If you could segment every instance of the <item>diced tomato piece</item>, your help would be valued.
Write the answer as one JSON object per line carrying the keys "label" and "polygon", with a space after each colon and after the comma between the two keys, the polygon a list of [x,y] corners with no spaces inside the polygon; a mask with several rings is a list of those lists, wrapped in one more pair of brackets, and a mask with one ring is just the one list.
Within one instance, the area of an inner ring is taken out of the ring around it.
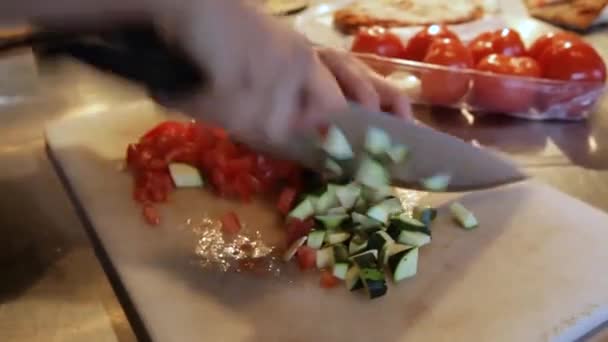
{"label": "diced tomato piece", "polygon": [[289,220],[287,227],[287,244],[290,245],[295,241],[300,238],[307,235],[311,231],[314,226],[314,220],[312,218],[302,221],[297,219],[293,219]]}
{"label": "diced tomato piece", "polygon": [[159,124],[150,130],[144,135],[142,139],[153,138],[162,134],[172,133],[179,131],[185,131],[186,125],[183,123],[175,121],[166,121]]}
{"label": "diced tomato piece", "polygon": [[296,256],[299,268],[303,271],[305,270],[312,269],[316,266],[316,250],[315,250],[305,245],[299,247],[296,253]]}
{"label": "diced tomato piece", "polygon": [[236,157],[238,153],[238,149],[234,143],[232,141],[225,139],[226,140],[221,140],[216,147],[216,151],[217,151],[223,156],[227,158],[232,158]]}
{"label": "diced tomato piece", "polygon": [[321,271],[320,284],[321,288],[331,288],[335,287],[340,284],[340,279],[334,276],[331,271],[325,269]]}
{"label": "diced tomato piece", "polygon": [[233,175],[237,175],[246,174],[250,173],[253,169],[255,161],[253,156],[243,156],[245,157],[235,158],[228,161],[225,167],[227,173]]}
{"label": "diced tomato piece", "polygon": [[148,224],[153,225],[158,225],[160,222],[160,216],[157,210],[154,206],[150,204],[147,204],[143,206],[142,211],[144,218]]}
{"label": "diced tomato piece", "polygon": [[151,170],[163,170],[167,169],[168,165],[166,161],[162,159],[156,158],[154,158],[150,160],[147,166],[148,169]]}
{"label": "diced tomato piece", "polygon": [[279,212],[286,216],[293,207],[297,194],[296,189],[291,187],[285,187],[281,192],[277,205]]}
{"label": "diced tomato piece", "polygon": [[225,214],[220,218],[220,221],[222,225],[222,229],[225,233],[230,234],[237,234],[241,229],[241,224],[236,213],[233,212],[229,212]]}
{"label": "diced tomato piece", "polygon": [[148,201],[149,199],[147,193],[147,189],[143,187],[137,187],[137,185],[134,189],[133,194],[133,198],[138,202],[143,203]]}
{"label": "diced tomato piece", "polygon": [[235,182],[235,189],[238,194],[239,198],[244,202],[250,202],[252,198],[252,186],[250,182],[250,180],[247,174],[243,174],[243,175],[237,177],[236,181]]}
{"label": "diced tomato piece", "polygon": [[127,165],[131,166],[132,164],[136,159],[138,154],[137,145],[138,144],[129,144],[127,148],[127,155],[126,157]]}

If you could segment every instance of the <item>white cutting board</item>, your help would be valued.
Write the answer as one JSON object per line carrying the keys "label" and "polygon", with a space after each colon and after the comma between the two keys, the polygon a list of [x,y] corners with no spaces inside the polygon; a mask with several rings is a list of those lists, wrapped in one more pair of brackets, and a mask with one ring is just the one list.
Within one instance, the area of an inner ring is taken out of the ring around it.
{"label": "white cutting board", "polygon": [[[210,272],[199,266],[195,252],[198,232],[184,225],[186,219],[200,220],[204,215],[215,217],[235,205],[198,190],[181,191],[171,196],[170,203],[162,207],[163,222],[159,228],[151,228],[142,222],[139,208],[131,199],[131,178],[119,169],[126,145],[164,117],[146,101],[101,113],[70,117],[51,124],[46,133],[50,150],[89,219],[151,337],[157,341],[384,341],[571,341],[608,319],[608,216],[601,212],[544,185],[534,182],[466,195],[460,199],[478,215],[481,226],[473,231],[460,230],[450,220],[444,208],[434,226],[433,243],[421,251],[418,276],[391,287],[385,297],[371,301],[342,289],[323,290],[318,287],[318,273],[299,274],[288,270],[278,277],[263,277],[240,274]],[[258,203],[237,209],[248,230],[258,228],[266,241],[282,241],[281,228],[271,207]],[[446,198],[434,197],[424,201],[445,205]]]}

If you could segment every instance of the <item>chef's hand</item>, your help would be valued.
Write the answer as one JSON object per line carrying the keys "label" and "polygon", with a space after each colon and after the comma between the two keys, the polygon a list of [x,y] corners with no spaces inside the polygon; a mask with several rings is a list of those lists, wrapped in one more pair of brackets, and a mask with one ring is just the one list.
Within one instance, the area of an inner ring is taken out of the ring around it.
{"label": "chef's hand", "polygon": [[373,110],[387,109],[407,118],[410,112],[408,100],[386,81],[358,60],[344,52],[331,49],[320,49],[317,54],[305,39],[274,19],[261,14],[239,1],[192,0],[186,10],[169,23],[176,39],[204,69],[210,78],[211,85],[200,97],[203,118],[206,111],[214,111],[214,117],[221,117],[223,125],[230,130],[247,134],[265,135],[276,141],[282,141],[288,138],[292,128],[298,124],[322,121],[323,114],[346,108],[346,97]]}

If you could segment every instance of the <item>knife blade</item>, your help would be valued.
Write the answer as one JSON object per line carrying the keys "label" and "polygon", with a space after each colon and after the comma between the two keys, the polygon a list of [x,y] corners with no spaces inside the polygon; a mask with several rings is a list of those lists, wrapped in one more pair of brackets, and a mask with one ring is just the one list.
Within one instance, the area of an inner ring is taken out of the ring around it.
{"label": "knife blade", "polygon": [[[367,132],[370,127],[378,128],[386,132],[391,138],[392,142],[406,145],[409,149],[407,160],[402,163],[392,165],[388,167],[392,185],[409,189],[430,191],[422,186],[421,180],[440,174],[450,175],[450,182],[447,188],[440,191],[452,192],[471,191],[503,185],[524,180],[528,176],[513,163],[489,150],[474,146],[459,139],[428,127],[383,113],[369,111],[355,104],[351,104],[349,108],[341,112],[327,114],[327,123],[339,127],[350,143],[356,157],[363,155],[365,138]],[[320,147],[319,135],[315,129],[299,129],[293,131],[288,140],[280,144],[276,144],[267,140],[262,136],[257,136],[240,133],[234,135],[243,143],[254,147],[258,150],[279,158],[296,161],[307,168],[323,171],[327,155]],[[202,114],[206,120],[225,127],[226,119],[210,111]],[[352,174],[355,169],[345,171]]]}
{"label": "knife blade", "polygon": [[[481,149],[456,138],[429,128],[382,113],[369,112],[354,104],[342,112],[328,114],[327,122],[341,128],[352,145],[356,155],[361,155],[366,132],[369,127],[380,128],[389,134],[393,142],[404,144],[411,149],[406,163],[388,167],[394,185],[423,190],[419,180],[439,174],[448,174],[451,178],[446,191],[470,191],[524,180],[527,176],[512,163],[487,150]],[[56,48],[100,69],[142,84],[154,92],[168,93],[177,96],[204,83],[204,74],[199,73],[188,60],[175,51],[167,48],[154,33],[145,29],[121,33],[117,41],[115,33],[101,44],[71,41]],[[258,136],[235,135],[243,142],[261,151],[283,158],[297,161],[311,169],[322,170],[326,156],[318,145],[317,132],[310,130],[295,131],[287,143],[276,145]],[[204,111],[205,119],[225,127],[224,117],[213,117],[214,111]],[[186,109],[182,106],[184,110],[196,110],[197,106]]]}

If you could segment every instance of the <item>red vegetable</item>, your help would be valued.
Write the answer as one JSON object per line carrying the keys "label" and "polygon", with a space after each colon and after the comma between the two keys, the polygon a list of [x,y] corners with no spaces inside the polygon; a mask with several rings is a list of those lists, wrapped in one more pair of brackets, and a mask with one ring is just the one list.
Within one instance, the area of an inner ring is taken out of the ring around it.
{"label": "red vegetable", "polygon": [[480,34],[469,43],[468,48],[470,51],[476,65],[482,58],[492,53],[501,54],[507,56],[521,56],[525,54],[525,46],[518,32],[512,29],[506,28],[492,32],[485,32]]}
{"label": "red vegetable", "polygon": [[143,206],[142,211],[144,218],[149,225],[158,225],[160,222],[160,216],[158,212],[155,207],[149,204],[147,204]]}
{"label": "red vegetable", "polygon": [[297,194],[296,188],[286,187],[281,191],[277,205],[279,212],[284,215],[287,215],[293,207]]}
{"label": "red vegetable", "polygon": [[340,279],[334,276],[331,271],[325,269],[321,271],[320,284],[321,287],[326,289],[335,287],[340,284]]}
{"label": "red vegetable", "polygon": [[542,53],[538,60],[543,70],[543,77],[560,80],[583,81],[595,81],[604,82],[606,79],[606,67],[601,56],[597,53],[593,47],[581,41],[577,42],[562,40],[553,43]]}
{"label": "red vegetable", "polygon": [[449,38],[460,41],[459,40],[458,36],[444,25],[430,25],[420,31],[411,38],[410,39],[405,49],[404,56],[407,59],[417,61],[422,61],[425,57],[431,44],[438,38]]}
{"label": "red vegetable", "polygon": [[544,51],[550,46],[554,43],[565,41],[572,42],[580,42],[583,40],[579,36],[573,33],[567,32],[551,32],[537,38],[528,51],[528,55],[533,58],[538,60]]}
{"label": "red vegetable", "polygon": [[241,224],[237,215],[233,212],[229,212],[225,214],[220,218],[220,221],[222,225],[222,230],[226,233],[231,235],[236,234],[241,230]]}
{"label": "red vegetable", "polygon": [[303,270],[313,269],[316,265],[316,250],[313,249],[307,246],[301,246],[296,253],[297,260],[300,270],[305,271]]}
{"label": "red vegetable", "polygon": [[356,35],[351,49],[355,52],[375,54],[381,56],[395,58],[402,58],[404,55],[404,47],[399,37],[389,32],[384,27],[373,27],[369,28],[362,28]]}
{"label": "red vegetable", "polygon": [[289,219],[286,230],[287,234],[287,244],[290,245],[295,241],[300,238],[307,235],[311,231],[314,226],[314,220],[311,218],[303,221],[296,219]]}
{"label": "red vegetable", "polygon": [[[536,94],[536,89],[524,86],[526,81],[517,81],[511,78],[505,79],[493,76],[480,75],[475,77],[474,85],[472,94],[474,103],[487,110],[506,113],[522,111],[527,111],[534,102]],[[512,57],[496,54],[492,54],[483,58],[477,66],[478,70],[490,72],[497,74],[530,77],[541,77],[541,70],[537,62],[533,59],[529,57]]]}
{"label": "red vegetable", "polygon": [[[469,89],[470,77],[462,74],[457,71],[430,70],[422,74],[421,79],[422,96],[426,100],[433,104],[447,105],[458,102],[466,93]],[[437,39],[432,43],[423,62],[457,68],[468,68],[472,66],[472,59],[470,53],[459,40],[455,40],[451,38]]]}

